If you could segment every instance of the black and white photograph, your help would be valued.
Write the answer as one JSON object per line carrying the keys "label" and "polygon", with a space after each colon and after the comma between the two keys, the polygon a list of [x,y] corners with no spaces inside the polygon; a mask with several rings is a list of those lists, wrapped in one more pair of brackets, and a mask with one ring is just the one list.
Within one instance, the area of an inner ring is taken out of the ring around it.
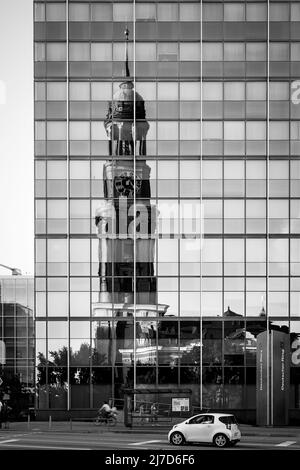
{"label": "black and white photograph", "polygon": [[0,451],[31,451],[33,458],[40,451],[98,451],[102,468],[198,467],[205,456],[236,459],[242,450],[254,458],[257,450],[289,456],[289,450],[300,450],[300,0],[1,0],[0,18]]}

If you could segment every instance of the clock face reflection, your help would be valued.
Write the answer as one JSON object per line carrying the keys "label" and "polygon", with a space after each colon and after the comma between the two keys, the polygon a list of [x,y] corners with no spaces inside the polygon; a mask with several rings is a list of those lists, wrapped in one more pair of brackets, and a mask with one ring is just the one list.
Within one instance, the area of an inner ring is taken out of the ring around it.
{"label": "clock face reflection", "polygon": [[[133,197],[134,193],[134,173],[132,172],[125,172],[120,175],[116,177],[115,178],[115,187],[119,195],[125,197]],[[141,185],[142,181],[137,177],[135,183],[136,194],[140,193]]]}

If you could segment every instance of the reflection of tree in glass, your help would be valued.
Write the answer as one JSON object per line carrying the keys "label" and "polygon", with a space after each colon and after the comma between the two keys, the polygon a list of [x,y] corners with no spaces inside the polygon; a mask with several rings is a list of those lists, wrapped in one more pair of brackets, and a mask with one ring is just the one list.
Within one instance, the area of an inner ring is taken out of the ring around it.
{"label": "reflection of tree in glass", "polygon": [[97,384],[111,384],[112,377],[111,374],[111,368],[99,368],[95,367],[97,368],[93,368],[91,377],[92,383]]}
{"label": "reflection of tree in glass", "polygon": [[37,385],[43,385],[47,383],[50,384],[54,384],[62,386],[67,382],[67,360],[68,348],[64,346],[57,351],[50,351],[49,355],[53,360],[47,360],[44,354],[40,352],[38,353],[37,378]]}
{"label": "reflection of tree in glass", "polygon": [[2,375],[3,384],[1,388],[1,394],[0,398],[8,394],[10,398],[9,397],[8,405],[12,408],[11,417],[18,417],[20,412],[26,409],[33,404],[34,397],[34,393],[30,387],[26,387],[27,384],[21,381],[19,374],[16,374],[11,370],[4,368]]}
{"label": "reflection of tree in glass", "polygon": [[89,343],[84,342],[86,343],[81,343],[79,350],[75,350],[74,352],[71,346],[70,351],[70,361],[71,365],[77,366],[81,365],[85,366],[89,365],[90,359],[90,347]]}
{"label": "reflection of tree in glass", "polygon": [[[37,384],[39,385],[50,384],[58,386],[65,386],[67,382],[68,347],[64,346],[56,351],[49,351],[48,361],[42,352],[38,352],[37,379]],[[87,379],[86,374],[89,374],[89,367],[91,359],[93,364],[102,365],[107,364],[107,354],[102,354],[95,348],[90,349],[90,345],[86,342],[81,344],[79,349],[74,351],[70,347],[70,364],[73,366],[78,366],[80,369],[76,375],[76,367],[73,376],[74,383],[87,383]],[[82,371],[86,368],[86,372]],[[46,376],[48,379],[46,382]],[[81,366],[87,366],[85,367],[80,367]]]}
{"label": "reflection of tree in glass", "polygon": [[89,384],[90,382],[90,371],[89,367],[78,367],[76,368],[70,368],[70,382],[72,385],[76,385]]}
{"label": "reflection of tree in glass", "polygon": [[181,356],[181,363],[184,364],[199,364],[200,360],[200,346],[193,346],[192,348],[187,351],[184,351]]}
{"label": "reflection of tree in glass", "polygon": [[190,384],[199,383],[200,381],[199,367],[196,367],[190,366],[188,367],[182,367],[180,372],[181,382],[182,383],[188,383]]}
{"label": "reflection of tree in glass", "polygon": [[203,363],[210,364],[218,364],[221,362],[222,350],[222,341],[218,339],[205,339],[203,340],[203,344],[202,357]]}
{"label": "reflection of tree in glass", "polygon": [[92,355],[91,353],[92,360],[92,364],[99,366],[109,364],[109,359],[107,354],[105,353],[101,353],[96,349],[98,348],[92,348]]}

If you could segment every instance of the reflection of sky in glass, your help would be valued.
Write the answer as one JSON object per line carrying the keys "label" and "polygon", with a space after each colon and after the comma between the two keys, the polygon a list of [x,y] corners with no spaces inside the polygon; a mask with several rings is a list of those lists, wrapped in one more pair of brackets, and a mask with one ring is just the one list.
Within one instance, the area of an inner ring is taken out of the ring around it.
{"label": "reflection of sky in glass", "polygon": [[88,338],[90,335],[90,322],[85,322],[81,321],[75,322],[77,321],[71,321],[70,326],[70,337],[73,338]]}
{"label": "reflection of sky in glass", "polygon": [[[32,14],[33,2],[29,0],[17,0],[13,2],[2,2],[0,18],[0,39],[3,45],[9,36],[9,47],[2,47],[0,53],[1,66],[0,87],[0,127],[1,131],[0,146],[1,161],[0,182],[0,209],[2,221],[6,228],[1,233],[1,243],[2,249],[1,262],[10,266],[16,266],[24,272],[33,273],[33,208],[32,204],[33,192],[33,137],[32,48]],[[8,193],[10,197],[10,204],[6,199]],[[20,226],[22,226],[22,235],[20,239]]]}
{"label": "reflection of sky in glass", "polygon": [[2,105],[6,104],[7,96],[6,87],[6,83],[2,80],[0,80],[0,105]]}

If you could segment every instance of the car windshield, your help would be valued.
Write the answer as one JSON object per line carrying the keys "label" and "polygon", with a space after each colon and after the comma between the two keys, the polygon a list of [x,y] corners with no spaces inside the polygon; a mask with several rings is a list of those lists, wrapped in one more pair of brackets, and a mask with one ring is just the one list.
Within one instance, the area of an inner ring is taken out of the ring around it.
{"label": "car windshield", "polygon": [[230,415],[230,416],[219,417],[219,421],[220,421],[225,424],[227,425],[230,424],[238,424],[236,419],[234,415]]}

